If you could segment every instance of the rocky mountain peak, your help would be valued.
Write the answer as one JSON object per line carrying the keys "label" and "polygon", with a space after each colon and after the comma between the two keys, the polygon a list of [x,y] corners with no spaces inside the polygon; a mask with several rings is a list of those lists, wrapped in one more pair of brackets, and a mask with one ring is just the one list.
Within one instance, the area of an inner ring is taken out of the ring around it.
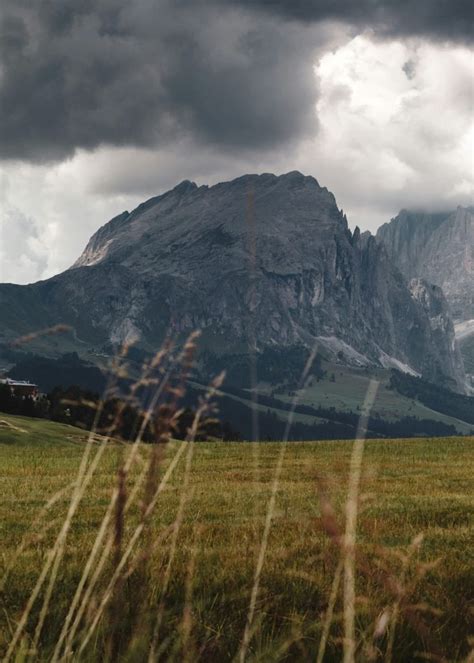
{"label": "rocky mountain peak", "polygon": [[[183,243],[183,236],[194,235],[197,241],[202,237],[222,243],[225,236],[230,243],[245,235],[255,235],[255,241],[270,241],[276,243],[288,242],[290,249],[293,230],[293,220],[297,218],[303,223],[300,230],[320,230],[310,226],[318,223],[327,227],[334,224],[347,233],[347,221],[338,208],[333,194],[320,186],[315,178],[293,171],[280,176],[268,173],[245,175],[228,182],[222,182],[212,186],[198,186],[194,183],[186,180],[170,190],[143,203],[130,213],[126,212],[113,219],[95,233],[74,267],[95,265],[107,259],[132,259],[131,247],[152,243],[159,255],[163,254],[164,247]],[[148,261],[140,250],[140,261],[144,267]],[[158,256],[149,252],[150,258],[154,259]],[[282,238],[276,236],[277,231]]]}
{"label": "rocky mountain peak", "polygon": [[177,194],[185,195],[185,194],[196,190],[198,187],[196,183],[192,181],[188,180],[183,180],[170,191]]}

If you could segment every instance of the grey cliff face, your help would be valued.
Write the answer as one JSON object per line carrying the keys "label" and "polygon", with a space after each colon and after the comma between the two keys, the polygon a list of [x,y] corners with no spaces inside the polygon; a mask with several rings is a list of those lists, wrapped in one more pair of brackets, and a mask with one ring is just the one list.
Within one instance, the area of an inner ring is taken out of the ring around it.
{"label": "grey cliff face", "polygon": [[449,214],[428,214],[414,213],[403,210],[395,219],[379,228],[376,238],[385,244],[388,254],[408,279],[420,277],[441,287],[448,301],[454,318],[458,321],[474,319],[474,219],[473,208],[460,208]]}
{"label": "grey cliff face", "polygon": [[426,313],[430,321],[431,335],[435,340],[437,348],[444,348],[445,353],[452,353],[453,359],[453,367],[456,373],[458,382],[461,382],[464,375],[464,367],[460,351],[456,341],[454,326],[442,289],[435,285],[427,282],[423,279],[416,278],[409,281],[409,289],[414,300],[420,304]]}
{"label": "grey cliff face", "polygon": [[[95,234],[73,268],[54,278],[16,291],[17,308],[2,332],[10,336],[26,313],[21,302],[34,298],[46,321],[67,322],[75,327],[78,341],[92,346],[134,340],[146,350],[156,349],[168,332],[183,337],[196,328],[201,329],[204,354],[223,357],[274,348],[312,347],[317,343],[342,361],[360,364],[394,366],[461,388],[463,379],[446,312],[444,327],[437,328],[431,308],[408,288],[404,278],[392,265],[383,246],[370,235],[350,232],[332,194],[313,178],[294,172],[278,177],[270,174],[250,175],[209,187],[187,182],[113,219]],[[13,294],[0,286],[0,304]],[[442,306],[442,293],[433,298]]]}

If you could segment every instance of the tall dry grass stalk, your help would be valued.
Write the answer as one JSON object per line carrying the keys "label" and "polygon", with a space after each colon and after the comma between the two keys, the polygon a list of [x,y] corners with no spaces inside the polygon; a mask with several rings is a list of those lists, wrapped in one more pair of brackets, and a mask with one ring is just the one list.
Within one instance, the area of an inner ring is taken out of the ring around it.
{"label": "tall dry grass stalk", "polygon": [[276,501],[290,429],[293,421],[295,410],[302,393],[306,387],[307,378],[315,359],[317,351],[317,346],[315,345],[304,367],[300,380],[299,388],[295,393],[289,413],[285,430],[284,438],[282,442],[273,478],[271,493],[267,508],[263,533],[257,560],[246,623],[238,658],[241,663],[245,660],[252,635],[255,610],[263,567],[268,544],[268,540],[275,509]]}
{"label": "tall dry grass stalk", "polygon": [[192,640],[193,618],[192,606],[193,596],[193,586],[195,574],[196,562],[198,551],[198,540],[200,533],[199,526],[194,528],[194,544],[191,549],[188,563],[185,584],[185,593],[182,619],[180,627],[181,629],[181,660],[187,663],[191,663],[197,659],[197,653],[195,645]]}
{"label": "tall dry grass stalk", "polygon": [[[93,547],[72,601],[61,632],[53,654],[53,661],[57,661],[63,644],[67,637],[66,651],[70,650],[73,640],[108,558],[113,545],[112,535],[110,534],[101,552],[101,547],[107,533],[119,495],[118,489],[113,494],[95,540]],[[164,346],[151,360],[144,368],[140,379],[132,385],[131,392],[133,400],[141,387],[155,386],[154,393],[144,414],[141,424],[134,441],[129,450],[123,468],[123,473],[127,475],[137,458],[144,433],[159,405],[160,400],[166,389],[177,362],[173,359],[167,364],[172,347],[171,342],[165,342]],[[130,492],[129,499],[125,501],[123,508],[124,515],[135,502],[149,472],[149,468],[145,464]],[[181,356],[176,361],[182,361],[192,352],[197,334],[190,336]],[[95,565],[94,573],[85,591],[86,584]],[[158,380],[153,380],[153,373],[158,373]],[[152,463],[156,462],[156,455],[152,455]],[[75,610],[76,614],[72,625],[69,629]]]}
{"label": "tall dry grass stalk", "polygon": [[[98,436],[98,425],[105,399],[117,393],[117,380],[127,375],[123,365],[128,348],[124,348],[114,362],[104,398],[96,408],[94,424],[89,434],[79,466],[66,516],[54,543],[46,556],[45,562],[10,640],[3,663],[8,663],[24,645],[24,634],[32,610],[45,587],[32,641],[28,646],[28,656],[36,657],[41,636],[64,554],[67,537],[76,512],[108,446],[116,443],[113,436],[119,425],[125,406],[129,402],[137,403],[140,389],[154,387],[154,393],[145,412],[133,443],[127,446],[125,459],[118,469],[117,482],[72,600],[51,658],[53,662],[81,655],[88,645],[107,607],[124,578],[143,560],[143,552],[137,552],[136,546],[145,531],[160,494],[166,486],[184,453],[188,450],[185,474],[188,484],[191,465],[193,444],[203,420],[212,409],[212,400],[224,377],[218,377],[201,400],[187,437],[177,448],[161,478],[159,476],[164,455],[163,450],[168,445],[181,412],[179,405],[183,397],[191,368],[198,334],[191,334],[178,358],[170,358],[171,344],[163,348],[145,367],[142,375],[131,388],[129,397],[120,400],[115,414],[104,435]],[[139,460],[143,434],[149,425],[153,427],[156,443],[152,448],[134,484],[127,490],[130,468]],[[141,505],[141,520],[128,539],[124,539],[124,517],[144,489]],[[108,650],[110,660],[117,659],[120,641],[117,623],[110,636]],[[97,595],[99,582],[108,563],[112,564],[113,572],[102,595]],[[44,515],[68,490],[64,489],[50,499],[40,515]],[[27,544],[29,538],[25,536],[14,558],[18,557]],[[1,582],[4,587],[11,569],[10,564]],[[178,532],[179,520],[172,530]],[[177,519],[183,519],[181,509]],[[74,642],[79,642],[75,652]]]}
{"label": "tall dry grass stalk", "polygon": [[355,622],[356,601],[355,578],[355,556],[357,521],[360,484],[365,440],[367,433],[367,426],[370,414],[372,410],[379,384],[377,380],[370,380],[364,401],[350,462],[349,481],[348,492],[345,511],[346,519],[344,542],[344,655],[344,663],[354,663],[356,647]]}
{"label": "tall dry grass stalk", "polygon": [[[254,311],[256,306],[256,280],[257,246],[255,220],[255,194],[252,188],[247,193],[246,219],[247,233],[247,239],[249,286],[248,292],[249,304],[249,314],[247,323],[248,327],[248,339],[250,362],[250,376],[252,408],[251,412],[252,420],[252,441],[258,442],[259,438],[258,395],[257,386],[258,386],[257,363],[256,349],[257,345],[255,321]],[[258,466],[258,447],[253,446],[254,460],[254,471]]]}
{"label": "tall dry grass stalk", "polygon": [[32,650],[33,655],[35,654],[36,646],[40,636],[56,579],[58,570],[64,551],[65,542],[74,516],[89,483],[96,469],[109,440],[108,436],[104,438],[91,462],[89,462],[92,451],[102,406],[102,401],[96,411],[94,425],[88,437],[78,471],[68,511],[60,531],[53,546],[47,555],[45,563],[17,626],[16,630],[7,650],[4,661],[6,663],[11,659],[26,625],[31,611],[49,574],[50,580],[44,598],[38,622],[35,631]]}
{"label": "tall dry grass stalk", "polygon": [[148,659],[150,663],[158,659],[157,647],[159,642],[159,637],[165,606],[166,594],[171,576],[171,571],[176,551],[177,541],[184,514],[185,507],[190,498],[189,488],[191,472],[191,468],[194,449],[194,443],[198,434],[200,426],[206,414],[212,411],[212,401],[217,391],[222,385],[224,378],[223,373],[212,381],[210,388],[201,402],[194,417],[192,424],[187,433],[186,441],[188,446],[183,484],[176,518],[173,524],[173,531],[168,562],[167,564],[162,587],[162,596],[157,610],[156,621],[153,631]]}
{"label": "tall dry grass stalk", "polygon": [[[210,407],[211,401],[222,382],[223,376],[219,376],[212,384],[197,410],[190,430],[186,440],[182,442],[164,474],[162,479],[158,480],[157,451],[160,447],[154,447],[150,455],[145,492],[145,498],[142,504],[142,516],[141,521],[134,531],[122,556],[116,565],[115,570],[100,603],[96,609],[94,617],[88,631],[82,638],[78,652],[80,655],[86,647],[100,620],[107,604],[110,600],[114,590],[133,552],[136,545],[143,533],[156,505],[159,496],[166,486],[186,448],[188,449],[188,461],[187,465],[189,474],[193,444],[203,418]],[[176,407],[177,403],[181,394],[180,388],[174,387],[169,391],[173,396],[172,406],[161,409],[162,417],[156,424],[156,431],[160,442],[167,443],[180,412]],[[194,338],[185,347],[183,354],[183,361],[187,372],[190,368],[190,357],[194,342]],[[140,553],[131,563],[128,573],[142,560]],[[182,375],[181,382],[185,381],[186,377]]]}
{"label": "tall dry grass stalk", "polygon": [[413,558],[419,550],[424,536],[420,534],[413,539],[408,552],[402,559],[402,567],[397,589],[397,593],[391,609],[387,614],[387,620],[388,638],[385,656],[385,663],[392,663],[396,629],[403,600],[408,596],[406,584],[406,579],[410,564]]}
{"label": "tall dry grass stalk", "polygon": [[334,575],[327,609],[325,613],[323,625],[317,654],[316,663],[323,663],[330,631],[333,619],[335,606],[339,589],[344,563],[342,556],[338,564]]}

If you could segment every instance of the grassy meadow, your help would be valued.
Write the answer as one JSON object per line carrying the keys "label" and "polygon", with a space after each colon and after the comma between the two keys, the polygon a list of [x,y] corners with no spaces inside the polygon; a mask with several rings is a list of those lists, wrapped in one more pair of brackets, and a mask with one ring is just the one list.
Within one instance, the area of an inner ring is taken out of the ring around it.
{"label": "grassy meadow", "polygon": [[[1,499],[0,504],[0,656],[3,660],[238,661],[342,661],[346,597],[346,560],[343,539],[352,442],[274,443],[171,442],[166,446],[106,442],[97,435],[88,446],[86,433],[69,426],[0,414]],[[366,441],[363,457],[356,527],[354,629],[355,660],[366,661],[467,660],[472,647],[474,596],[474,438]]]}

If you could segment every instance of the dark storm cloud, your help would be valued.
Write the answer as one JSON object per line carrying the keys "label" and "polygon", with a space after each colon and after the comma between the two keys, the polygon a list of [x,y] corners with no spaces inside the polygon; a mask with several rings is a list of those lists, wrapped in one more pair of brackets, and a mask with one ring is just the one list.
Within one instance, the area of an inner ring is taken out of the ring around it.
{"label": "dark storm cloud", "polygon": [[92,149],[102,144],[148,146],[162,145],[184,136],[229,152],[267,149],[280,145],[315,129],[314,106],[316,91],[312,68],[316,48],[326,41],[329,28],[321,29],[319,23],[327,19],[353,24],[358,30],[370,24],[382,34],[422,34],[437,38],[467,39],[473,16],[468,3],[455,0],[408,2],[404,0],[315,1],[289,0],[87,0],[1,0],[0,19],[0,157],[38,161],[58,160],[72,154],[77,147]]}
{"label": "dark storm cloud", "polygon": [[381,34],[389,35],[408,36],[420,35],[436,39],[459,41],[471,41],[473,36],[474,10],[472,0],[298,0],[225,0],[231,4],[255,9],[306,23],[313,21],[334,20],[351,23],[360,28],[371,27]]}
{"label": "dark storm cloud", "polygon": [[0,156],[44,161],[64,158],[78,147],[93,148],[101,144],[150,146],[162,144],[187,134],[204,143],[232,149],[266,148],[297,136],[314,124],[313,107],[315,92],[312,69],[314,31],[285,27],[281,21],[258,18],[229,6],[223,14],[212,7],[191,8],[183,3],[148,2],[55,0],[36,3],[8,1],[1,13]]}

